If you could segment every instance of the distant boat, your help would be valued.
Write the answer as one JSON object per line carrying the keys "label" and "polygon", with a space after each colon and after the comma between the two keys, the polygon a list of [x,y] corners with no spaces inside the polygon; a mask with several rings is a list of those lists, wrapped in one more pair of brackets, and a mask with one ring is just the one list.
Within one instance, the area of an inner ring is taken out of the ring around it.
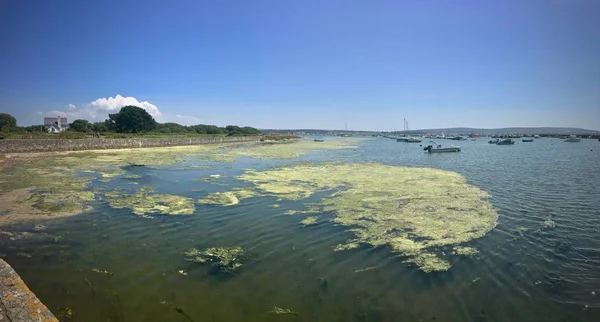
{"label": "distant boat", "polygon": [[522,142],[532,142],[535,140],[533,139],[522,139]]}
{"label": "distant boat", "polygon": [[341,137],[351,137],[351,134],[342,134]]}
{"label": "distant boat", "polygon": [[407,138],[396,138],[396,141],[399,142],[406,142]]}
{"label": "distant boat", "polygon": [[490,144],[497,144],[499,141],[499,139],[494,139],[487,142]]}
{"label": "distant boat", "polygon": [[439,153],[456,152],[460,152],[461,150],[459,146],[456,146],[452,145],[449,147],[444,148],[440,145],[439,145],[432,141],[429,141],[435,144],[435,146],[433,145],[429,145],[423,149],[429,153]]}
{"label": "distant boat", "polygon": [[565,139],[564,142],[579,142],[582,140],[574,135],[571,135],[571,136]]}
{"label": "distant boat", "polygon": [[314,139],[314,142],[324,142],[324,139]]}
{"label": "distant boat", "polygon": [[403,142],[410,143],[421,143],[422,141],[421,139],[415,138],[407,138],[403,140],[405,141]]}
{"label": "distant boat", "polygon": [[456,141],[462,140],[466,140],[466,138],[461,136],[457,136],[449,138],[451,140],[458,140]]}
{"label": "distant boat", "polygon": [[515,144],[515,141],[513,139],[509,138],[505,139],[503,139],[498,141],[497,143],[496,141],[496,145],[511,145]]}

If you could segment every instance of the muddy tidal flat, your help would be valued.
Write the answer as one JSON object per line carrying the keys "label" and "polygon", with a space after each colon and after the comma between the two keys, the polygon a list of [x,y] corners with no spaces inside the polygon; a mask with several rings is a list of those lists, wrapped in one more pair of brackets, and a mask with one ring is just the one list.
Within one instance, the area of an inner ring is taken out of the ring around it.
{"label": "muddy tidal flat", "polygon": [[61,321],[518,321],[600,321],[600,221],[600,154],[591,139],[574,146],[555,139],[537,139],[534,145],[494,146],[484,140],[464,142],[461,153],[429,155],[420,146],[379,138],[327,138],[324,142],[236,143],[179,147],[70,152],[3,156],[0,165],[0,256],[10,263],[32,290]]}

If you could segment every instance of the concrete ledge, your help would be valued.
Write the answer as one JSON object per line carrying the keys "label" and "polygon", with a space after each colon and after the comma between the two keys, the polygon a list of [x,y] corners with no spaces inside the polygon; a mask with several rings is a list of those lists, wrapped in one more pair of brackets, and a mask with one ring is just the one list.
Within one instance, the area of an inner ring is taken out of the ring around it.
{"label": "concrete ledge", "polygon": [[42,152],[68,151],[91,150],[155,147],[180,146],[232,142],[247,142],[258,141],[262,138],[259,136],[252,136],[248,137],[210,137],[172,138],[137,138],[115,139],[75,139],[71,140],[55,139],[16,139],[0,140],[0,153],[19,153]]}
{"label": "concrete ledge", "polygon": [[39,300],[29,289],[24,282],[8,263],[0,258],[0,322],[8,321],[13,322],[58,322],[54,315]]}

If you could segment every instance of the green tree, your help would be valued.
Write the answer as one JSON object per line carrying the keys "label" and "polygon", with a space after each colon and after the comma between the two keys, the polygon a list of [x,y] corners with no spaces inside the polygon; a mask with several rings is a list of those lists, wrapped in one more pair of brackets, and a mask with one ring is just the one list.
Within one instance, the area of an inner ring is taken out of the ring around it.
{"label": "green tree", "polygon": [[100,133],[103,133],[108,132],[108,129],[105,122],[94,122],[96,123],[92,123],[91,126],[92,131]]}
{"label": "green tree", "polygon": [[42,125],[33,125],[24,127],[22,128],[27,132],[45,132],[45,127]]}
{"label": "green tree", "polygon": [[157,127],[157,123],[151,115],[145,110],[136,106],[125,106],[117,113],[113,114],[109,114],[109,118],[107,124],[108,128],[114,128],[115,131],[121,133],[135,133],[151,131]]}
{"label": "green tree", "polygon": [[0,113],[0,132],[9,132],[13,131],[17,128],[17,124],[16,120],[12,115],[5,113]]}
{"label": "green tree", "polygon": [[225,127],[228,136],[242,135],[256,135],[261,133],[260,131],[254,128],[250,127],[241,127],[233,125],[229,125]]}
{"label": "green tree", "polygon": [[89,129],[91,129],[91,124],[86,120],[80,119],[75,120],[69,124],[69,129],[76,132],[88,132]]}

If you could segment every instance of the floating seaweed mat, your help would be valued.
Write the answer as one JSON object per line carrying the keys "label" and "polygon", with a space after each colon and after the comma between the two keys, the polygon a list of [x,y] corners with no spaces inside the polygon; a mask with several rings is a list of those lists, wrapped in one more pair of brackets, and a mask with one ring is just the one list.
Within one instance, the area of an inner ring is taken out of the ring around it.
{"label": "floating seaweed mat", "polygon": [[[348,227],[356,238],[338,246],[334,250],[349,250],[364,244],[372,246],[389,246],[394,253],[405,257],[404,261],[415,265],[425,272],[449,270],[450,262],[440,255],[444,248],[457,246],[483,236],[496,226],[498,215],[488,199],[488,192],[468,183],[464,177],[458,173],[436,169],[411,167],[392,166],[375,163],[327,163],[323,164],[302,164],[280,167],[265,171],[248,170],[237,179],[253,183],[256,194],[248,194],[248,198],[257,195],[275,196],[282,200],[302,200],[320,191],[336,191],[328,197],[322,199],[317,207],[311,206],[314,211],[332,211],[335,215],[334,222]],[[468,248],[457,248],[451,255],[477,255],[477,250]],[[237,199],[244,198],[238,195]]]}

